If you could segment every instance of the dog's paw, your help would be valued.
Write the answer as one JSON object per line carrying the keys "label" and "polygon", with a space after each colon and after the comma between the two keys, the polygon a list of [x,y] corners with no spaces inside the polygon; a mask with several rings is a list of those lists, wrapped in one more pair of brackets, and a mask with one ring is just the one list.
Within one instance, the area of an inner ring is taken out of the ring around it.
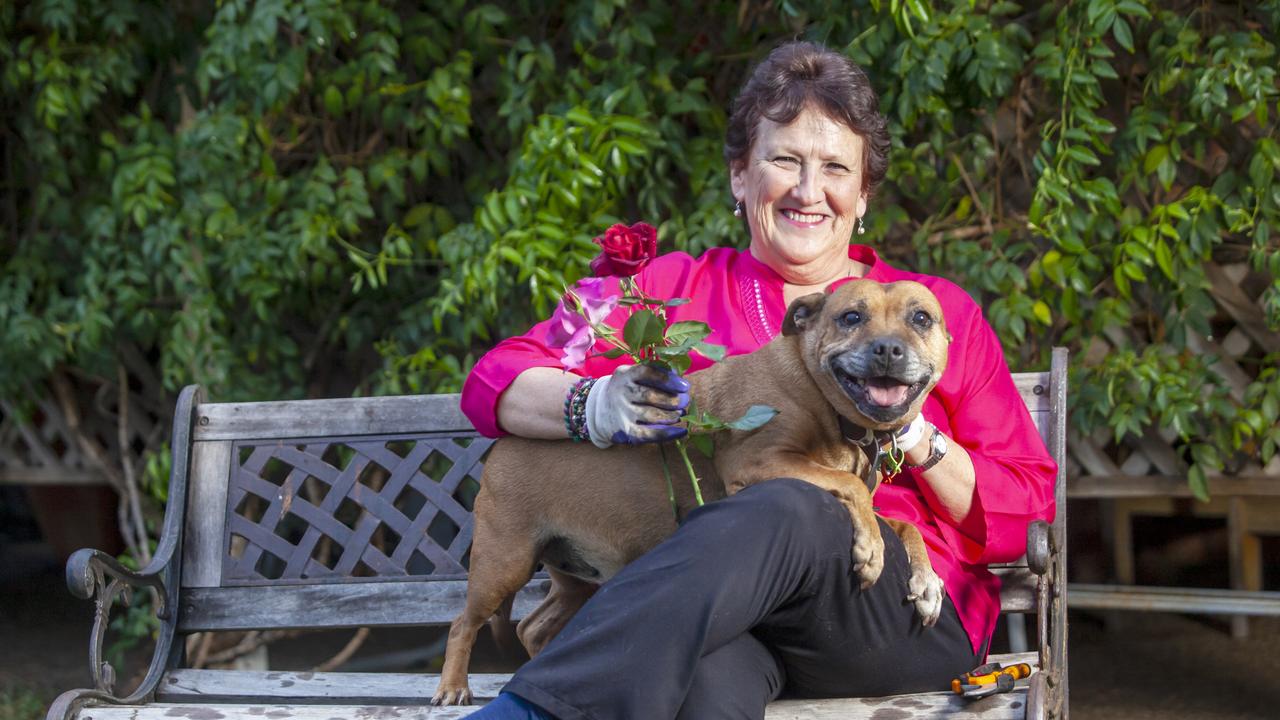
{"label": "dog's paw", "polygon": [[944,589],[943,583],[937,574],[929,567],[915,567],[909,580],[909,593],[906,600],[913,602],[924,626],[929,627],[935,625],[940,615],[943,603]]}
{"label": "dog's paw", "polygon": [[878,579],[883,569],[884,563],[884,544],[879,532],[876,532],[877,526],[872,524],[873,531],[855,529],[852,553],[853,568],[861,582],[861,588],[865,590],[873,586]]}
{"label": "dog's paw", "polygon": [[468,686],[464,684],[460,687],[452,687],[442,684],[434,695],[431,700],[431,705],[438,706],[461,705],[470,705],[473,699],[472,694]]}

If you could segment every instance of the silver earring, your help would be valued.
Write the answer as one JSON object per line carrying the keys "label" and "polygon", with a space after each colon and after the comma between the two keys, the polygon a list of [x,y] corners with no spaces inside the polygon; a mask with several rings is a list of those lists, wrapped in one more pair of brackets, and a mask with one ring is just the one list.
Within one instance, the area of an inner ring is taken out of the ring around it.
{"label": "silver earring", "polygon": [[862,235],[865,233],[865,229],[862,217],[859,217],[857,221],[857,234]]}
{"label": "silver earring", "polygon": [[744,206],[742,201],[737,201],[734,207],[733,214],[737,217],[741,217],[743,213]]}

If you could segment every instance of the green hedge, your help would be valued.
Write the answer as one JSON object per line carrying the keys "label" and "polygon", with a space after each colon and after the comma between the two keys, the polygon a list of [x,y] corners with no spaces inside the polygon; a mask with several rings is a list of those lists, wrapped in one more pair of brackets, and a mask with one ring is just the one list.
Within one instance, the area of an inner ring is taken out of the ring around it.
{"label": "green hedge", "polygon": [[1249,383],[1242,397],[1230,394],[1213,356],[1190,339],[1222,331],[1204,267],[1209,262],[1251,262],[1271,331],[1280,329],[1280,201],[1276,51],[1280,4],[1107,0],[1022,6],[1007,2],[628,2],[384,3],[365,0],[226,0],[212,4],[127,0],[40,0],[0,5],[0,114],[4,159],[0,191],[0,396],[19,400],[54,371],[111,377],[127,349],[153,361],[169,390],[198,381],[223,400],[456,389],[470,363],[495,340],[546,314],[566,281],[584,274],[593,236],[615,220],[658,223],[664,247],[691,250],[747,241],[734,217],[720,150],[727,106],[752,62],[781,40],[802,36],[845,50],[869,70],[891,123],[895,149],[887,182],[872,207],[867,237],[897,263],[955,278],[983,302],[1016,367],[1044,366],[1050,344],[1074,350],[1074,420],[1082,430],[1110,427],[1115,442],[1152,426],[1172,428],[1199,492],[1206,472],[1276,452],[1280,393],[1275,357],[1253,348],[1240,361]]}

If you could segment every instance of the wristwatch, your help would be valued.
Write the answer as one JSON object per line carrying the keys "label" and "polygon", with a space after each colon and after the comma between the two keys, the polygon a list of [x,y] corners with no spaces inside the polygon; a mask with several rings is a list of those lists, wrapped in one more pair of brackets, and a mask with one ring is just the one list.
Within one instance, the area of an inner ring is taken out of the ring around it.
{"label": "wristwatch", "polygon": [[930,454],[922,464],[906,466],[922,471],[926,471],[934,466],[943,459],[948,450],[948,443],[946,437],[939,431],[935,425],[929,423],[932,433],[929,443]]}

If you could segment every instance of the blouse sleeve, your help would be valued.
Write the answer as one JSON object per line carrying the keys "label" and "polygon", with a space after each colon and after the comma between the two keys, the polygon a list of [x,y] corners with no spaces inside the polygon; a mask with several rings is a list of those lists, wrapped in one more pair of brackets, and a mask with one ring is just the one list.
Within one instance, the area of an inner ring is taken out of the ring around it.
{"label": "blouse sleeve", "polygon": [[967,450],[974,466],[976,487],[972,510],[962,523],[953,521],[924,480],[918,481],[928,505],[935,515],[942,534],[961,560],[974,565],[1017,560],[1025,551],[1027,525],[1037,519],[1052,520],[1055,510],[1054,481],[1057,469],[1010,375],[998,338],[975,305],[960,333],[955,333],[950,362],[960,364],[959,392],[940,397],[947,416],[947,436]]}
{"label": "blouse sleeve", "polygon": [[[460,406],[463,412],[481,434],[487,437],[500,437],[508,434],[497,423],[497,407],[502,395],[519,374],[531,368],[542,367],[557,368],[577,375],[598,377],[612,371],[621,362],[591,356],[582,367],[570,370],[565,367],[562,350],[548,346],[547,337],[552,322],[548,319],[536,324],[524,334],[503,340],[478,360],[463,384]],[[617,326],[625,317],[619,308],[606,319],[606,323]],[[609,349],[603,341],[597,341],[594,352],[602,353]],[[617,278],[607,278],[614,285],[612,292],[617,292]]]}
{"label": "blouse sleeve", "polygon": [[[628,361],[622,358],[610,359],[601,356],[612,347],[604,341],[598,341],[582,367],[569,370],[564,366],[562,349],[548,346],[547,337],[551,324],[550,319],[537,323],[523,335],[504,340],[479,359],[467,377],[462,389],[461,408],[479,432],[488,437],[500,437],[508,434],[497,423],[497,407],[502,395],[519,374],[536,367],[553,367],[581,376],[602,377]],[[687,296],[697,283],[696,261],[685,253],[673,252],[658,257],[633,278],[639,288],[650,297],[669,298]],[[670,314],[671,319],[705,319],[701,303],[680,307]],[[604,321],[615,329],[624,327],[629,311],[621,305]],[[619,277],[605,277],[604,294],[621,294]],[[680,311],[685,311],[695,308],[690,318],[683,317]]]}

